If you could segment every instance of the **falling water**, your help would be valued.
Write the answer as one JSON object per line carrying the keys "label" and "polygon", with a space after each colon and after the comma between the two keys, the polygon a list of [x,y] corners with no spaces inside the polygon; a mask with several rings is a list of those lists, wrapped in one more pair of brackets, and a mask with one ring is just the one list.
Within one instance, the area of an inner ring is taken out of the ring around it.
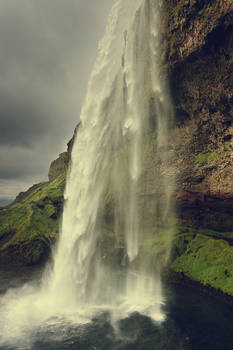
{"label": "falling water", "polygon": [[[81,126],[73,149],[71,169],[65,195],[66,202],[60,240],[55,259],[54,270],[49,282],[50,294],[54,295],[60,292],[60,303],[78,305],[82,307],[100,302],[115,305],[122,302],[126,311],[130,303],[130,309],[151,308],[151,303],[156,304],[155,313],[160,314],[160,305],[162,300],[159,273],[160,266],[157,266],[157,273],[150,273],[148,257],[140,253],[142,238],[142,228],[138,193],[142,172],[142,159],[143,139],[149,131],[149,100],[153,95],[156,115],[158,149],[167,145],[168,101],[165,96],[162,82],[158,72],[159,50],[159,4],[152,0],[118,0],[113,7],[108,23],[106,33],[100,45],[100,51],[89,82],[87,94],[81,113]],[[104,264],[98,251],[98,242],[101,235],[101,216],[100,209],[104,210],[106,187],[110,177],[112,185],[112,194],[117,199],[115,205],[115,233],[123,231],[128,261],[127,267],[118,281],[114,292],[106,292],[113,282],[107,279],[106,275],[113,274]],[[118,156],[122,152],[128,153],[128,163],[121,182],[117,177],[120,171]],[[169,209],[169,196],[166,186],[166,180],[163,175],[163,190],[166,197],[166,207],[163,214],[165,218]],[[129,184],[125,189],[122,181]]]}
{"label": "falling water", "polygon": [[[75,313],[80,323],[98,310],[111,309],[115,319],[136,311],[144,313],[160,321],[163,317],[161,306],[163,299],[160,279],[161,259],[154,263],[153,257],[148,253],[148,247],[144,247],[146,239],[150,242],[154,235],[159,234],[156,221],[159,216],[160,223],[167,223],[171,214],[171,182],[168,187],[167,175],[168,171],[166,152],[160,152],[161,171],[158,179],[163,205],[156,199],[154,205],[156,209],[154,229],[146,234],[143,204],[140,193],[143,183],[143,154],[147,136],[151,131],[150,120],[152,112],[151,101],[153,101],[153,112],[155,124],[155,150],[166,149],[168,124],[170,116],[169,105],[164,82],[159,75],[159,28],[161,5],[159,0],[117,0],[110,13],[106,33],[99,46],[99,54],[90,78],[87,92],[81,113],[81,124],[73,147],[71,164],[65,194],[65,205],[59,242],[54,257],[54,268],[45,275],[40,291],[33,295],[29,293],[24,299],[20,298],[20,310],[32,304],[40,316],[40,322],[56,315]],[[113,233],[112,243],[121,253],[118,266],[110,266],[101,251],[101,243],[105,238],[105,217],[107,192],[110,193],[110,203],[113,208],[110,227]],[[31,315],[29,320],[26,316],[22,319],[29,324],[36,322]],[[163,262],[169,253],[169,243],[163,253]],[[16,304],[11,312],[15,314]]]}

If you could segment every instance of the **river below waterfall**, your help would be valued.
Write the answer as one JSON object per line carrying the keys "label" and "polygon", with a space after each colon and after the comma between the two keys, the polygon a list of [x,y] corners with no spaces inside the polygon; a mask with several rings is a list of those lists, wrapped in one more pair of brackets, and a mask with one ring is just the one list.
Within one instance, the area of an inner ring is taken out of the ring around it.
{"label": "river below waterfall", "polygon": [[[64,320],[61,315],[59,318],[50,319],[47,323],[42,325],[32,332],[25,332],[29,339],[22,339],[22,343],[19,342],[15,345],[4,344],[0,339],[0,350],[12,350],[16,349],[33,350],[64,350],[68,349],[83,350],[184,350],[232,350],[233,346],[233,315],[232,310],[228,306],[217,301],[215,299],[186,288],[185,287],[166,287],[164,291],[166,302],[162,308],[166,318],[164,322],[160,323],[155,323],[149,318],[137,313],[133,314],[127,318],[120,320],[117,325],[112,326],[110,314],[108,312],[98,315],[89,323],[81,325],[73,324]],[[41,270],[35,269],[29,269],[25,271],[0,271],[0,289],[1,297],[11,288],[16,288],[30,281],[37,284],[41,275]]]}

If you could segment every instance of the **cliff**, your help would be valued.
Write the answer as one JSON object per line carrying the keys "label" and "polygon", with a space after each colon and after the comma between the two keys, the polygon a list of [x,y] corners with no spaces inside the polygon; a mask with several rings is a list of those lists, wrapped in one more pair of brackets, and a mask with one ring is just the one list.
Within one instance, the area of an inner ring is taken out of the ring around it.
{"label": "cliff", "polygon": [[171,86],[175,108],[175,127],[171,132],[170,140],[171,144],[172,161],[177,175],[176,202],[178,206],[178,213],[177,234],[171,258],[171,267],[174,271],[181,272],[188,277],[203,284],[219,289],[226,293],[233,295],[233,221],[232,217],[233,209],[233,99],[233,4],[231,0],[191,1],[165,1],[165,14],[163,22],[163,44],[165,48]]}
{"label": "cliff", "polygon": [[[165,0],[163,13],[161,43],[164,52],[161,58],[161,74],[168,72],[167,77],[172,95],[175,112],[175,121],[170,131],[169,148],[160,152],[167,152],[167,158],[176,176],[175,200],[177,209],[177,218],[169,269],[193,280],[220,290],[229,295],[233,295],[233,176],[233,7],[232,0]],[[23,194],[19,195],[14,203],[0,212],[0,263],[14,262],[26,264],[38,263],[47,257],[58,232],[60,215],[62,210],[65,175],[74,138],[69,142],[67,153],[63,153],[50,167],[49,182],[36,185]],[[156,224],[156,217],[153,199],[159,192],[159,157],[154,151],[156,132],[152,130],[150,136],[145,141],[143,182],[140,192],[143,204],[149,208],[149,215],[146,219],[151,226]],[[107,191],[105,207],[106,237],[101,243],[104,256],[113,264],[122,260],[124,254],[121,246],[116,254],[112,252],[114,233],[111,229],[112,205],[111,191]]]}

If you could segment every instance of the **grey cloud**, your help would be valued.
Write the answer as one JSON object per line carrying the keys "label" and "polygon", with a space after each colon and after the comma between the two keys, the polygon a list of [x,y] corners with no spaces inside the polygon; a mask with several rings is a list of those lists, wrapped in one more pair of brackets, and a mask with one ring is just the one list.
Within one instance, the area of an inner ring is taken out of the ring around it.
{"label": "grey cloud", "polygon": [[38,109],[35,103],[24,100],[26,99],[18,100],[11,96],[6,96],[0,93],[0,146],[3,145],[29,147],[39,138],[40,140],[47,131],[49,126],[50,120],[45,118],[43,111]]}
{"label": "grey cloud", "polygon": [[[66,143],[72,135],[74,128],[78,121],[81,105],[86,89],[88,77],[97,52],[98,41],[103,34],[109,10],[114,0],[1,0],[0,5],[0,165],[0,179],[9,179],[14,180],[14,187],[17,182],[30,184],[39,177],[45,178],[50,161],[66,148]],[[2,186],[0,183],[0,197]]]}
{"label": "grey cloud", "polygon": [[48,157],[45,151],[39,157],[35,158],[35,149],[24,148],[20,147],[10,147],[4,146],[0,155],[0,162],[1,166],[0,179],[16,179],[16,178],[21,180],[26,179],[30,179],[32,175],[36,173],[40,173],[41,168],[45,171],[44,162]]}

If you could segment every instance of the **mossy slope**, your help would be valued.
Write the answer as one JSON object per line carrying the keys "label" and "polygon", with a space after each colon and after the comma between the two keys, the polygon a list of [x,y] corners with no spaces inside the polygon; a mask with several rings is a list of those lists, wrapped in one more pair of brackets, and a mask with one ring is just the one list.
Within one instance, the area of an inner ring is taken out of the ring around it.
{"label": "mossy slope", "polygon": [[187,233],[180,233],[175,237],[172,251],[170,268],[176,272],[182,272],[191,280],[199,282],[205,286],[209,286],[221,291],[232,296],[233,296],[233,249],[232,245],[233,239],[233,232],[224,233],[224,234],[216,232],[195,230],[196,229],[182,229]]}
{"label": "mossy slope", "polygon": [[66,174],[64,170],[53,182],[37,187],[34,191],[21,202],[13,204],[0,211],[0,263],[20,263],[28,265],[38,263],[48,256],[51,245],[54,241],[58,233],[59,228],[59,224],[63,203],[63,194],[65,183],[65,178]]}

